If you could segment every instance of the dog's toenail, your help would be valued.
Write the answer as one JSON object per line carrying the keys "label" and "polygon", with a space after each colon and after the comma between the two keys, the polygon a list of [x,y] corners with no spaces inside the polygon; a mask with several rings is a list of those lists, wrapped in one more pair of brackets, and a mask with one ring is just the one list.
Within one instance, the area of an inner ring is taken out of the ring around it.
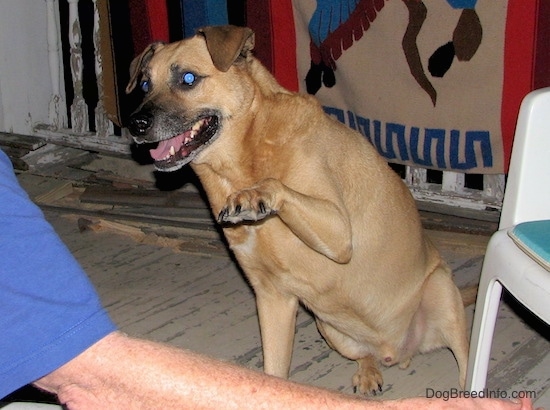
{"label": "dog's toenail", "polygon": [[228,213],[228,209],[227,208],[223,208],[220,212],[218,216],[218,221],[223,221],[225,217],[226,217]]}
{"label": "dog's toenail", "polygon": [[259,204],[258,203],[260,213],[265,214],[266,212],[266,210],[265,205],[263,201],[260,201]]}

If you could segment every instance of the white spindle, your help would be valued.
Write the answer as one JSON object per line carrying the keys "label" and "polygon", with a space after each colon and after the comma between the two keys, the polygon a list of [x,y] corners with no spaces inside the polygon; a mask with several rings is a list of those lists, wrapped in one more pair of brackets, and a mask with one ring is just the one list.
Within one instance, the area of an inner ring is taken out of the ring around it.
{"label": "white spindle", "polygon": [[62,70],[62,57],[60,51],[60,30],[58,6],[58,0],[47,0],[48,53],[50,74],[52,89],[52,96],[49,105],[49,111],[50,129],[56,130],[66,126],[66,111],[64,103],[65,99],[61,92]]}
{"label": "white spindle", "polygon": [[465,181],[465,174],[454,172],[448,171],[444,171],[442,179],[442,191],[452,193],[460,193],[464,191]]}
{"label": "white spindle", "polygon": [[95,70],[98,92],[98,101],[95,110],[95,117],[96,133],[99,138],[105,138],[114,133],[114,128],[112,123],[107,116],[104,104],[104,90],[102,65],[101,46],[101,33],[100,29],[99,12],[97,5],[97,0],[93,0],[94,6],[94,29],[93,36],[95,56]]}
{"label": "white spindle", "polygon": [[407,185],[414,189],[422,188],[425,184],[427,180],[427,170],[419,167],[407,166],[406,171],[405,181]]}
{"label": "white spindle", "polygon": [[505,186],[505,176],[502,174],[498,174],[494,175],[484,175],[484,197],[493,199],[499,203],[503,201]]}
{"label": "white spindle", "polygon": [[78,133],[86,133],[89,129],[88,112],[88,108],[83,97],[83,71],[82,42],[82,38],[79,18],[78,5],[79,0],[67,0],[69,4],[69,33],[70,55],[70,63],[74,92],[74,98],[71,107],[71,117],[73,130]]}

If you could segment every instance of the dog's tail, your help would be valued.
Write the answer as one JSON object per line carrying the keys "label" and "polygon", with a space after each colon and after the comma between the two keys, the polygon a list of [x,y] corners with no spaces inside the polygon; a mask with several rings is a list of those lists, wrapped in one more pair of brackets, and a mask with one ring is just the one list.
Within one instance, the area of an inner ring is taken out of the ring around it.
{"label": "dog's tail", "polygon": [[459,289],[463,302],[464,307],[466,307],[470,305],[475,303],[477,296],[478,289],[478,285],[473,285],[467,287],[461,288]]}

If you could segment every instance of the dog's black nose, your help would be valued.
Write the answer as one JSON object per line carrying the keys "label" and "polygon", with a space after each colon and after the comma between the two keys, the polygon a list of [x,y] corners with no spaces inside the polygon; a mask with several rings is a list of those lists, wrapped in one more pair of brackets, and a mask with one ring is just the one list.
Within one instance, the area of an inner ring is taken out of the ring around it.
{"label": "dog's black nose", "polygon": [[150,113],[138,112],[130,117],[128,128],[130,132],[133,136],[143,136],[147,134],[153,124],[153,117]]}

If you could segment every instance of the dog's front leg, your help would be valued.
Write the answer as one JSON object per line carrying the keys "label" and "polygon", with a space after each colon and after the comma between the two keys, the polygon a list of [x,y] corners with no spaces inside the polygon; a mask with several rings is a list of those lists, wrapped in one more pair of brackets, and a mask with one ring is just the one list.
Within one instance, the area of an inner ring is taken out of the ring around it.
{"label": "dog's front leg", "polygon": [[347,214],[343,206],[331,201],[302,194],[286,186],[278,180],[269,178],[248,189],[241,190],[229,196],[218,217],[219,223],[238,223],[246,221],[258,221],[274,214],[278,216],[298,238],[313,249],[338,263],[347,263],[351,259],[352,251],[352,238],[351,225]]}
{"label": "dog's front leg", "polygon": [[296,322],[296,317],[298,305],[298,299],[291,295],[283,295],[273,290],[269,292],[263,289],[256,289],[256,300],[262,341],[262,345],[264,360],[264,372],[271,375],[283,378],[287,378],[289,373],[293,346]]}

